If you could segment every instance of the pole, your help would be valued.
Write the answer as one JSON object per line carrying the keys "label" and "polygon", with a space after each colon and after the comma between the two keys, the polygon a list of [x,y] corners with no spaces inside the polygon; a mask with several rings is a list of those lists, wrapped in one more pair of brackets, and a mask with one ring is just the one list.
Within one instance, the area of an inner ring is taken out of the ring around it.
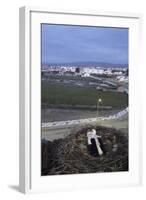
{"label": "pole", "polygon": [[100,103],[102,103],[102,99],[100,97],[97,101],[97,117],[99,117],[99,112],[98,108]]}
{"label": "pole", "polygon": [[97,100],[97,118],[98,116],[98,110],[99,102]]}

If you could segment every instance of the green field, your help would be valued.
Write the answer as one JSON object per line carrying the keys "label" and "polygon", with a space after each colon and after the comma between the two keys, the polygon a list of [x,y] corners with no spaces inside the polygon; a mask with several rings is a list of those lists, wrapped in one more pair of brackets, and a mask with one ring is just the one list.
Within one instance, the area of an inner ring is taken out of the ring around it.
{"label": "green field", "polygon": [[49,105],[53,106],[52,105],[56,106],[63,105],[74,106],[78,105],[96,106],[97,104],[97,99],[102,98],[102,102],[101,106],[111,106],[114,108],[122,108],[127,106],[128,102],[128,97],[125,93],[106,91],[107,92],[98,91],[94,88],[83,87],[73,86],[68,86],[56,84],[50,84],[46,81],[42,81],[41,92],[42,104]]}
{"label": "green field", "polygon": [[70,76],[60,75],[62,76],[54,75],[49,75],[48,78],[50,80],[57,80],[57,79],[61,81],[66,80],[70,80],[85,81],[93,81],[97,82],[97,80],[91,77],[87,77],[75,76]]}

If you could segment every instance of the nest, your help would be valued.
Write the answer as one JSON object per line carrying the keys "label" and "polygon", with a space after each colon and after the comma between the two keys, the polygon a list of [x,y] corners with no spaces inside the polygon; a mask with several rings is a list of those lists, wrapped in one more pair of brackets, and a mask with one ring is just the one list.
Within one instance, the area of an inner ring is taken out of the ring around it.
{"label": "nest", "polygon": [[101,136],[104,153],[102,156],[93,156],[88,148],[87,139],[87,132],[90,127],[87,127],[75,133],[72,133],[65,138],[52,141],[42,140],[42,153],[41,157],[42,171],[41,170],[42,175],[46,175],[69,174],[89,173],[104,172],[111,172],[128,171],[128,139],[127,135],[124,135],[121,131],[111,128],[104,127],[100,126],[95,127],[97,134]]}

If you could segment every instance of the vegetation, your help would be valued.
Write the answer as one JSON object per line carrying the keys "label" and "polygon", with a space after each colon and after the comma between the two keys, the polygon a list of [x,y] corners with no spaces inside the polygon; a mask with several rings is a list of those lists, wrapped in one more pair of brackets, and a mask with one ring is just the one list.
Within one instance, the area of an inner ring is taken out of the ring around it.
{"label": "vegetation", "polygon": [[57,80],[57,79],[62,81],[65,80],[71,80],[86,81],[93,81],[97,82],[97,80],[91,77],[87,77],[75,76],[67,76],[63,75],[59,76],[60,75],[53,75],[55,74],[47,76],[48,78],[48,80]]}
{"label": "vegetation", "polygon": [[73,86],[69,86],[58,84],[50,84],[49,85],[47,81],[42,81],[41,94],[42,100],[42,104],[49,105],[60,106],[58,105],[73,106],[84,105],[91,106],[95,106],[97,105],[97,101],[100,97],[102,99],[102,103],[99,104],[102,106],[111,106],[115,108],[122,108],[127,106],[128,102],[128,97],[125,93],[107,91],[103,92],[104,91],[98,91],[94,88],[84,87]]}

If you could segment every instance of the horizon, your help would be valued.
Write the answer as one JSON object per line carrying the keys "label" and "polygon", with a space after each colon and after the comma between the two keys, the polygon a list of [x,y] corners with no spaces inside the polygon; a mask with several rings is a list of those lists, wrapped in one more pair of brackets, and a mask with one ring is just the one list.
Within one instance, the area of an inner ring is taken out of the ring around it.
{"label": "horizon", "polygon": [[41,61],[42,65],[45,64],[52,64],[57,65],[55,64],[70,63],[84,63],[88,62],[95,63],[103,63],[115,65],[128,65],[128,28],[120,28],[100,27],[86,26],[68,25],[42,24],[41,31],[41,56],[42,54]]}
{"label": "horizon", "polygon": [[81,61],[78,61],[74,62],[69,62],[55,63],[56,62],[52,63],[42,63],[42,65],[77,65],[81,64],[81,68],[84,64],[87,65],[93,65],[91,64],[96,65],[105,65],[103,64],[108,65],[112,65],[117,66],[115,65],[126,66],[130,65],[126,63],[121,64],[119,63],[108,63],[102,62],[90,61],[92,62],[88,61],[87,62]]}

